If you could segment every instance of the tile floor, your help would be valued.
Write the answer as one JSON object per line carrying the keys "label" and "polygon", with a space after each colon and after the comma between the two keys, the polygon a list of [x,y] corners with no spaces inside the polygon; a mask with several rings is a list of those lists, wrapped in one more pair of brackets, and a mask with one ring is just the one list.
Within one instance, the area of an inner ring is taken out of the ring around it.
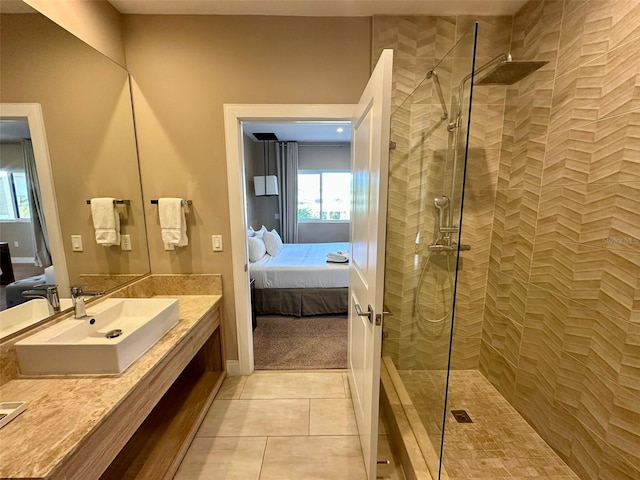
{"label": "tile floor", "polygon": [[[450,480],[476,480],[517,479],[579,480],[567,465],[503,397],[478,370],[453,370],[449,380],[448,412],[445,433],[444,464]],[[442,394],[446,378],[444,371],[422,371],[400,370],[399,374],[415,408],[418,412],[428,433],[438,450],[441,438],[442,408]],[[474,423],[457,423],[449,412],[458,409],[466,410]]]}
{"label": "tile floor", "polygon": [[[188,451],[174,479],[179,480],[273,480],[362,480],[366,479],[346,373],[342,371],[291,372],[263,371],[247,377],[227,377]],[[383,478],[401,478],[391,473]]]}

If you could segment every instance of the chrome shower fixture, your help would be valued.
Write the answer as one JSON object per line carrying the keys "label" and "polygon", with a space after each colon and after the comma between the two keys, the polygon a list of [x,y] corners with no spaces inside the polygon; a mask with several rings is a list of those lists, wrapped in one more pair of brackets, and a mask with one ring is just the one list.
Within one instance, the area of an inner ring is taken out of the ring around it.
{"label": "chrome shower fixture", "polygon": [[497,57],[488,63],[477,69],[475,73],[477,74],[485,70],[488,66],[501,59],[489,72],[482,77],[473,82],[477,85],[511,85],[519,81],[548,63],[548,61],[513,61],[510,53]]}
{"label": "chrome shower fixture", "polygon": [[426,78],[429,79],[433,78],[436,88],[436,89],[441,105],[443,111],[441,117],[442,120],[448,119],[449,114],[447,109],[446,102],[436,70],[431,70],[427,73]]}
{"label": "chrome shower fixture", "polygon": [[439,216],[439,222],[438,226],[440,230],[445,226],[445,216],[449,207],[450,203],[449,198],[444,196],[434,198],[434,206],[438,212]]}

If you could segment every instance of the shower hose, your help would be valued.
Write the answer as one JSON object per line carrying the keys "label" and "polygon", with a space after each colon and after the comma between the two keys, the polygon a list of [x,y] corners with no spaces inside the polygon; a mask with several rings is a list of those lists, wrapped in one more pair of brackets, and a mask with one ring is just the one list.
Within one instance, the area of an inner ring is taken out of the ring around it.
{"label": "shower hose", "polygon": [[[424,316],[420,310],[420,294],[422,287],[425,273],[428,269],[429,264],[431,260],[431,256],[437,252],[430,252],[422,268],[416,290],[414,306],[414,310],[418,318],[428,322],[436,324],[444,321],[450,316],[452,303],[450,302],[449,310],[443,317],[436,319],[432,319]],[[451,275],[451,268],[450,263],[451,255],[446,255],[447,263],[447,273],[449,281],[449,291],[453,293],[453,279]],[[442,292],[443,302],[446,298],[443,286]],[[437,301],[437,289],[434,302]]]}

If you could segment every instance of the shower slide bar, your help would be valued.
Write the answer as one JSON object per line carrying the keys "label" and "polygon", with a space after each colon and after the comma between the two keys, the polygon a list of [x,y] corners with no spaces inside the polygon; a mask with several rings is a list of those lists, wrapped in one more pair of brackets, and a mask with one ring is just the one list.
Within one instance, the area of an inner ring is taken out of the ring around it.
{"label": "shower slide bar", "polygon": [[443,120],[448,119],[448,112],[444,96],[438,76],[437,72],[434,70],[430,70],[427,74],[426,78],[429,79],[433,78],[434,82],[436,86],[437,93],[442,107],[443,112],[441,118]]}

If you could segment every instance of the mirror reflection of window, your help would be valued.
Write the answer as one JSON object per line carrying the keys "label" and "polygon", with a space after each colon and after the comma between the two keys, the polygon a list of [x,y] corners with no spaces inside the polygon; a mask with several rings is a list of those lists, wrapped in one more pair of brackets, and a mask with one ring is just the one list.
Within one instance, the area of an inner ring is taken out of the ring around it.
{"label": "mirror reflection of window", "polygon": [[11,173],[0,169],[0,220],[8,220],[29,219],[31,218],[26,180],[26,176],[24,172],[19,172]]}

